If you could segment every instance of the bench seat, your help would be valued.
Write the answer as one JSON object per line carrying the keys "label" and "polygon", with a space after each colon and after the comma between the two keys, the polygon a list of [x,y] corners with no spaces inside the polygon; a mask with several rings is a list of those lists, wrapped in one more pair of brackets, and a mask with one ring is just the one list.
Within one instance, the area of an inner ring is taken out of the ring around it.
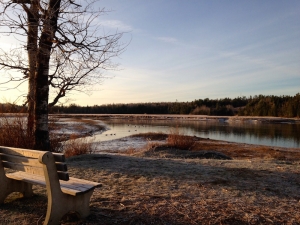
{"label": "bench seat", "polygon": [[[86,193],[87,192],[92,188],[102,186],[98,183],[94,182],[70,177],[68,181],[59,180],[61,189],[62,192],[70,195],[75,196]],[[46,187],[46,183],[45,178],[44,176],[37,175],[19,171],[20,172],[8,173],[6,175],[8,178],[25,182],[30,183],[34,185],[38,185]]]}

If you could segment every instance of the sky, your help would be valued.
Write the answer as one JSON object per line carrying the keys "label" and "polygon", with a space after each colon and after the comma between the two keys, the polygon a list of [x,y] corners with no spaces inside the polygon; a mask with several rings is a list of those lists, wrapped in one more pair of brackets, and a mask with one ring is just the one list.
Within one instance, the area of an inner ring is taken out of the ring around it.
{"label": "sky", "polygon": [[[119,64],[118,69],[104,72],[107,77],[101,85],[94,86],[89,94],[79,93],[69,94],[70,102],[80,105],[93,105],[125,103],[154,102],[184,102],[207,98],[213,99],[229,97],[231,98],[261,94],[268,95],[294,95],[300,92],[300,0],[229,0],[225,1],[217,0],[117,0],[100,0],[95,2],[98,7],[105,7],[109,12],[99,18],[105,32],[110,31],[125,32],[121,41],[127,46],[125,51],[117,58],[112,61]],[[16,95],[14,92],[0,91],[2,99],[13,101]],[[24,91],[19,89],[18,93]]]}

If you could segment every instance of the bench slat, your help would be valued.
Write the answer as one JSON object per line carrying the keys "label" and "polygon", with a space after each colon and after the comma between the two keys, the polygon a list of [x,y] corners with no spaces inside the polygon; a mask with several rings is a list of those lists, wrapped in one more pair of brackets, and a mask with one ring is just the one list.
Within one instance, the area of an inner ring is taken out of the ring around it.
{"label": "bench slat", "polygon": [[38,167],[28,166],[20,164],[13,163],[5,161],[2,161],[2,163],[5,168],[9,168],[15,170],[17,170],[32,174],[36,175],[40,175],[44,176],[44,171],[42,167]]}
{"label": "bench slat", "polygon": [[[61,189],[63,193],[69,194],[75,196],[86,192],[97,186],[101,185],[100,184],[95,182],[88,182],[85,180],[74,178],[71,177],[69,181],[60,181]],[[28,182],[33,184],[38,185],[46,186],[46,184],[44,176],[30,174],[23,172],[16,172],[14,173],[8,173],[7,176],[9,178],[22,181]]]}
{"label": "bench slat", "polygon": [[56,168],[58,171],[67,172],[67,167],[66,163],[62,163],[56,162],[55,165],[56,163]]}
{"label": "bench slat", "polygon": [[[11,155],[7,155],[0,153],[1,160],[3,161],[3,167],[8,168],[16,170],[20,170],[29,173],[41,175],[44,175],[43,166],[37,159],[28,158],[24,157]],[[60,180],[68,181],[69,180],[69,176],[67,172],[67,165],[64,163],[56,163],[56,165],[58,176]]]}
{"label": "bench slat", "polygon": [[7,173],[6,176],[11,179],[23,181],[28,182],[32,184],[46,186],[46,184],[44,176],[30,174],[23,172],[17,172],[13,173]]}
{"label": "bench slat", "polygon": [[20,164],[25,165],[37,167],[42,167],[42,164],[36,159],[29,158],[20,156],[12,155],[8,155],[1,153],[0,154],[1,160],[11,162]]}
{"label": "bench slat", "polygon": [[90,185],[95,186],[100,186],[102,185],[96,182],[85,180],[77,178],[71,177],[70,178],[70,182],[72,182],[74,184],[76,181],[78,185],[79,184]]}
{"label": "bench slat", "polygon": [[45,152],[35,150],[31,150],[25,149],[8,147],[0,146],[0,153],[8,154],[9,155],[24,156],[32,158],[38,159],[40,155],[44,153]]}
{"label": "bench slat", "polygon": [[59,180],[68,181],[69,179],[69,174],[66,172],[57,171],[59,179]]}
{"label": "bench slat", "polygon": [[57,162],[65,162],[66,160],[65,159],[65,155],[61,153],[52,153],[53,157],[54,155],[54,160]]}

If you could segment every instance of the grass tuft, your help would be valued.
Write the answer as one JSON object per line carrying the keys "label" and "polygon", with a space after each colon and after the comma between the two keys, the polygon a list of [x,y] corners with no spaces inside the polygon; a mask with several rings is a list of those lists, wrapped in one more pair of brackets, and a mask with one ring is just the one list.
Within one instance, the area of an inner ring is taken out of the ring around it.
{"label": "grass tuft", "polygon": [[63,153],[64,153],[66,157],[76,156],[77,155],[90,154],[94,152],[94,147],[92,141],[88,139],[85,137],[81,138],[77,135],[74,134],[70,136],[70,139],[63,144]]}
{"label": "grass tuft", "polygon": [[167,141],[167,145],[170,147],[172,147],[183,150],[187,150],[191,149],[191,148],[195,143],[195,141],[193,137],[191,136],[184,135],[180,133],[178,127],[174,128],[172,128],[168,136]]}

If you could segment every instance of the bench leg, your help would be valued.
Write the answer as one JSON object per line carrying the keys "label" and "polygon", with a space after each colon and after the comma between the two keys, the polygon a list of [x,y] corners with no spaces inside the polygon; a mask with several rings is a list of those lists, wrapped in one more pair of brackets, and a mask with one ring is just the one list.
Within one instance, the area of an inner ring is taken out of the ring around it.
{"label": "bench leg", "polygon": [[33,196],[32,185],[33,184],[31,184],[17,180],[10,179],[6,179],[6,181],[4,185],[2,186],[4,190],[0,190],[0,204],[4,202],[4,201],[8,195],[14,192],[18,192],[22,194],[24,198],[25,197],[31,197]]}
{"label": "bench leg", "polygon": [[70,198],[70,207],[69,205],[70,210],[68,211],[74,211],[78,213],[80,217],[80,218],[84,218],[88,216],[90,214],[90,210],[89,206],[90,202],[90,199],[93,193],[93,189],[88,192],[77,196],[71,200]]}
{"label": "bench leg", "polygon": [[48,195],[48,205],[46,217],[44,223],[44,225],[55,225],[59,224],[60,221],[63,216],[69,212],[76,212],[79,216],[81,218],[87,217],[90,213],[89,205],[91,196],[92,196],[93,190],[92,188],[91,190],[86,193],[75,196],[73,196],[65,194],[60,195],[52,200]]}

